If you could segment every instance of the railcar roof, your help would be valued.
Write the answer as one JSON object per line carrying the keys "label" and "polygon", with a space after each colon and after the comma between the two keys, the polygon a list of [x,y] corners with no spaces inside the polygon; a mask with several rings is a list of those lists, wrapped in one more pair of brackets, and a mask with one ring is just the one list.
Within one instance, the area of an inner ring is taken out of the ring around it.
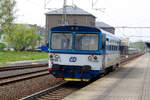
{"label": "railcar roof", "polygon": [[62,31],[67,32],[65,31],[72,32],[70,31],[79,32],[102,32],[100,30],[94,27],[84,26],[83,26],[69,25],[67,26],[59,26],[51,28],[51,31]]}
{"label": "railcar roof", "polygon": [[100,29],[103,34],[106,34],[106,38],[107,37],[118,40],[119,42],[120,38],[113,34],[102,29]]}
{"label": "railcar roof", "polygon": [[82,26],[72,25],[66,25],[64,26],[59,26],[51,28],[51,31],[54,32],[84,32],[82,33],[87,32],[92,33],[96,32],[94,33],[98,32],[102,32],[100,33],[105,34],[109,37],[119,40],[119,38],[112,34],[100,28],[86,26]]}

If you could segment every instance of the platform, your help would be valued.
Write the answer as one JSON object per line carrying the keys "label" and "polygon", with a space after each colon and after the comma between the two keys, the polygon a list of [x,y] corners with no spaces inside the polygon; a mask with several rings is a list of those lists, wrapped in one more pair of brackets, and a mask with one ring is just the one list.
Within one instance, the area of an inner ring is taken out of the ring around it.
{"label": "platform", "polygon": [[150,100],[150,54],[146,54],[142,56],[121,67],[117,72],[110,73],[110,74],[96,81],[84,88],[66,97],[64,100]]}

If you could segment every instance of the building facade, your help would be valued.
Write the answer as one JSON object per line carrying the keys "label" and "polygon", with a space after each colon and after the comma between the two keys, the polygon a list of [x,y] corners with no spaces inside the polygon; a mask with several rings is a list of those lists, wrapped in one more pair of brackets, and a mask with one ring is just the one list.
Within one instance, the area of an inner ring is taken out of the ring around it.
{"label": "building facade", "polygon": [[[91,14],[76,6],[67,6],[66,9],[67,19],[66,21],[67,25],[79,25],[90,26],[94,27],[95,25],[95,21],[96,17],[95,16]],[[49,32],[52,27],[60,26],[63,25],[63,21],[62,23],[63,17],[63,10],[62,8],[57,10],[51,11],[46,13],[46,41],[48,44],[49,38]]]}
{"label": "building facade", "polygon": [[104,30],[113,34],[115,34],[115,28],[114,27],[107,24],[103,22],[96,22],[96,27],[100,28]]}

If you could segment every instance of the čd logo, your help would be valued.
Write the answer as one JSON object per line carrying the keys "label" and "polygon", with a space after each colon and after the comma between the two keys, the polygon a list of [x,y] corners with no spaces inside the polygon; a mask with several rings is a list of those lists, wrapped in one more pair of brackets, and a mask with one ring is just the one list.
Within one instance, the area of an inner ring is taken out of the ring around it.
{"label": "\u010dd logo", "polygon": [[76,62],[77,60],[77,58],[75,57],[70,57],[69,60],[69,62]]}

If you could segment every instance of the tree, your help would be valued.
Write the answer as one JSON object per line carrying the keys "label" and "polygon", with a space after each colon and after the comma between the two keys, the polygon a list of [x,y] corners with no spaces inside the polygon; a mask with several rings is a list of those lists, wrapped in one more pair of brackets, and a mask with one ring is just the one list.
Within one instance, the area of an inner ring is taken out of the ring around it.
{"label": "tree", "polygon": [[10,35],[11,37],[11,31],[14,29],[12,29],[14,18],[15,20],[14,12],[14,8],[16,4],[16,1],[14,0],[0,0],[0,34],[5,33]]}
{"label": "tree", "polygon": [[38,40],[40,40],[40,36],[37,34],[36,29],[35,27],[29,27],[28,25],[18,24],[16,25],[15,26],[14,24],[13,29],[16,29],[11,32],[11,38],[9,35],[7,36],[8,44],[13,48],[18,51],[22,51],[28,48],[35,49],[36,43],[37,45]]}

